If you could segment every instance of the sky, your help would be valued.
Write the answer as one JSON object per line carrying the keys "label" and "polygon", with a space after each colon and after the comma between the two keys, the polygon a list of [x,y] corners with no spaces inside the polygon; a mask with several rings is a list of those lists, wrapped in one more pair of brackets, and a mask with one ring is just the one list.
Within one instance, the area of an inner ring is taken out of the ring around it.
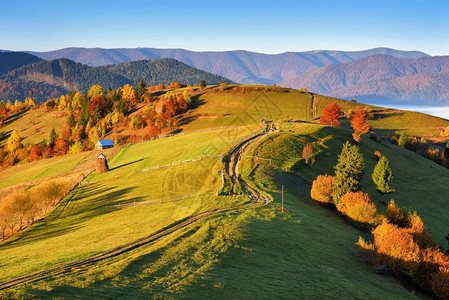
{"label": "sky", "polygon": [[418,50],[433,55],[449,55],[449,0],[363,0],[263,1],[181,1],[173,0],[159,1],[129,0],[125,1],[45,0],[0,0],[0,49],[17,51],[22,50],[47,51],[70,47],[129,48],[142,47],[167,48],[180,48],[198,51],[244,50],[267,53],[280,53],[288,51],[331,50],[362,50],[378,47],[386,47],[403,50]]}

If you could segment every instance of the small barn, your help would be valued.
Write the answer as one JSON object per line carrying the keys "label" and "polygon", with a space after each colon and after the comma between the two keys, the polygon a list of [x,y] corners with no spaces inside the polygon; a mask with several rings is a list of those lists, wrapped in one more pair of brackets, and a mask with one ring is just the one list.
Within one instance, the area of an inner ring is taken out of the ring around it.
{"label": "small barn", "polygon": [[103,172],[108,172],[109,170],[108,164],[105,155],[101,154],[96,158],[96,170],[98,174],[105,173]]}
{"label": "small barn", "polygon": [[97,150],[101,150],[105,149],[112,148],[114,147],[114,143],[113,141],[109,139],[104,139],[106,140],[100,140],[96,143],[95,148]]}

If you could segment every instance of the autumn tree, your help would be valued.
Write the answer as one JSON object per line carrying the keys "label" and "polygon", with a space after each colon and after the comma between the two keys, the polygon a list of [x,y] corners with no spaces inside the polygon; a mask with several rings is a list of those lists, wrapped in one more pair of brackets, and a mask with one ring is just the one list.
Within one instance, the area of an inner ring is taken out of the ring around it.
{"label": "autumn tree", "polygon": [[380,193],[382,198],[381,201],[383,204],[383,196],[390,193],[394,192],[394,189],[390,187],[390,184],[393,178],[391,168],[389,167],[389,163],[386,157],[382,156],[376,165],[372,174],[372,179],[374,183],[375,183],[377,187],[377,191]]}
{"label": "autumn tree", "polygon": [[29,161],[31,162],[37,160],[41,156],[42,152],[41,147],[39,145],[35,145],[31,148],[29,156]]}
{"label": "autumn tree", "polygon": [[206,88],[206,84],[205,80],[201,80],[201,83],[200,81],[199,87],[203,90]]}
{"label": "autumn tree", "polygon": [[88,93],[88,95],[90,98],[94,97],[98,95],[103,95],[103,91],[102,87],[98,84],[97,85],[93,85],[90,89]]}
{"label": "autumn tree", "polygon": [[304,147],[302,152],[302,156],[305,160],[305,162],[307,165],[309,161],[313,156],[313,146],[311,144],[307,143]]}
{"label": "autumn tree", "polygon": [[161,134],[161,130],[160,129],[157,125],[154,125],[150,127],[148,131],[149,136],[153,138],[156,137],[157,137]]}
{"label": "autumn tree", "polygon": [[131,85],[127,84],[123,87],[122,92],[122,99],[123,99],[128,102],[132,101],[133,100],[135,96],[135,92],[133,87]]}
{"label": "autumn tree", "polygon": [[380,220],[377,216],[377,211],[376,206],[372,202],[368,194],[360,191],[358,192],[350,192],[346,194],[341,197],[341,201],[337,205],[337,210],[346,215],[353,220],[357,222],[366,223],[374,225]]}
{"label": "autumn tree", "polygon": [[333,176],[327,175],[320,175],[313,181],[312,185],[311,194],[311,198],[317,201],[324,203],[332,203],[333,183]]}
{"label": "autumn tree", "polygon": [[354,140],[358,143],[360,143],[361,139],[361,135],[365,134],[369,131],[370,127],[366,122],[366,115],[367,117],[366,111],[361,109],[358,106],[357,109],[350,115],[351,125],[354,130],[353,136]]}
{"label": "autumn tree", "polygon": [[324,108],[323,112],[320,118],[320,124],[325,125],[330,125],[333,127],[340,127],[340,123],[339,120],[341,113],[341,107],[336,103],[334,102],[330,104],[325,108]]}
{"label": "autumn tree", "polygon": [[341,196],[347,193],[352,192],[357,192],[360,188],[360,181],[364,173],[365,166],[363,156],[360,152],[358,146],[352,145],[347,141],[343,146],[342,151],[338,158],[338,164],[334,167],[335,171],[334,184],[334,195],[333,193],[334,201],[338,202]]}
{"label": "autumn tree", "polygon": [[377,251],[388,264],[390,270],[391,270],[397,274],[404,274],[408,276],[413,276],[418,269],[420,260],[420,250],[418,244],[413,239],[412,235],[408,233],[405,229],[400,228],[384,220],[381,225],[377,226],[375,230],[373,230],[374,242]]}
{"label": "autumn tree", "polygon": [[21,142],[22,138],[20,136],[17,131],[14,130],[11,135],[8,139],[7,144],[7,148],[10,153],[12,153],[23,146]]}

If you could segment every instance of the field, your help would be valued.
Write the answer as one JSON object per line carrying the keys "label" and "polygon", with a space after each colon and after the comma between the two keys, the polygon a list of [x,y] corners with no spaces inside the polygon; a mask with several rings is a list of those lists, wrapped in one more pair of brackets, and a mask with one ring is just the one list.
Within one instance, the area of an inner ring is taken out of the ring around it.
{"label": "field", "polygon": [[[376,299],[380,298],[415,299],[423,296],[406,288],[396,278],[376,275],[375,270],[363,261],[356,243],[358,236],[363,234],[346,223],[333,212],[309,200],[311,181],[319,174],[332,174],[343,143],[352,136],[346,120],[340,129],[316,125],[318,114],[327,103],[339,100],[297,91],[277,92],[250,89],[266,89],[261,86],[253,86],[248,90],[207,91],[197,96],[197,105],[181,123],[181,135],[157,140],[126,145],[108,153],[110,171],[102,174],[93,172],[52,211],[47,217],[0,244],[0,282],[101,253],[175,226],[202,212],[233,208],[237,210],[202,219],[154,241],[117,256],[0,292],[0,297],[49,298],[194,298],[337,298]],[[449,203],[443,195],[449,194],[448,170],[412,152],[385,142],[376,142],[364,136],[361,147],[367,165],[361,188],[370,194],[380,210],[385,210],[371,180],[371,173],[375,165],[374,151],[378,150],[389,159],[394,177],[393,186],[397,191],[384,199],[394,198],[400,207],[418,211],[431,235],[442,245],[447,246],[444,237],[449,231]],[[215,196],[223,183],[218,173],[224,169],[220,156],[239,139],[261,128],[262,119],[271,121],[290,119],[304,122],[282,124],[281,131],[265,137],[246,154],[265,159],[245,157],[240,164],[241,174],[273,200],[264,206],[248,204],[248,195]],[[46,159],[0,171],[0,188],[81,173],[93,167],[92,162],[98,153],[94,151]],[[449,123],[444,120],[417,113],[401,112],[368,107],[377,117],[369,121],[376,132],[385,133],[389,130],[433,134]],[[300,153],[306,143],[313,143],[316,163],[307,167]],[[343,112],[355,108],[357,103],[340,101]],[[281,186],[284,186],[284,204],[289,212],[280,213]]]}
{"label": "field", "polygon": [[[220,155],[236,138],[246,135],[251,127],[245,127],[240,130],[230,129],[229,140],[227,134],[217,135],[218,131],[209,131],[163,139],[127,146],[110,161],[111,172],[100,174],[93,173],[84,180],[91,184],[81,186],[68,195],[47,218],[3,243],[0,249],[0,266],[10,266],[1,273],[0,280],[4,280],[58,264],[88,256],[134,240],[203,210],[228,206],[242,202],[239,197],[230,199],[225,202],[214,195],[220,187],[221,181],[217,174],[220,169],[220,158],[206,158],[200,161],[184,163],[176,166],[141,173],[140,168],[152,163],[152,156],[147,154],[157,149],[161,158],[154,163],[163,163],[205,155]],[[113,205],[155,200],[160,199],[168,202],[164,203],[157,202],[118,210]],[[50,250],[51,255],[40,255]]]}

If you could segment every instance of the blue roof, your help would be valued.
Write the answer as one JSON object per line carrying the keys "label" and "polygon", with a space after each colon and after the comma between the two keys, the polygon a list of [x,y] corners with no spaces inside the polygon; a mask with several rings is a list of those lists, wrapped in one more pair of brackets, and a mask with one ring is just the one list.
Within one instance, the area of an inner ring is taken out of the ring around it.
{"label": "blue roof", "polygon": [[99,140],[98,143],[99,143],[103,146],[114,146],[114,145],[113,141],[109,139],[104,139],[106,140]]}

